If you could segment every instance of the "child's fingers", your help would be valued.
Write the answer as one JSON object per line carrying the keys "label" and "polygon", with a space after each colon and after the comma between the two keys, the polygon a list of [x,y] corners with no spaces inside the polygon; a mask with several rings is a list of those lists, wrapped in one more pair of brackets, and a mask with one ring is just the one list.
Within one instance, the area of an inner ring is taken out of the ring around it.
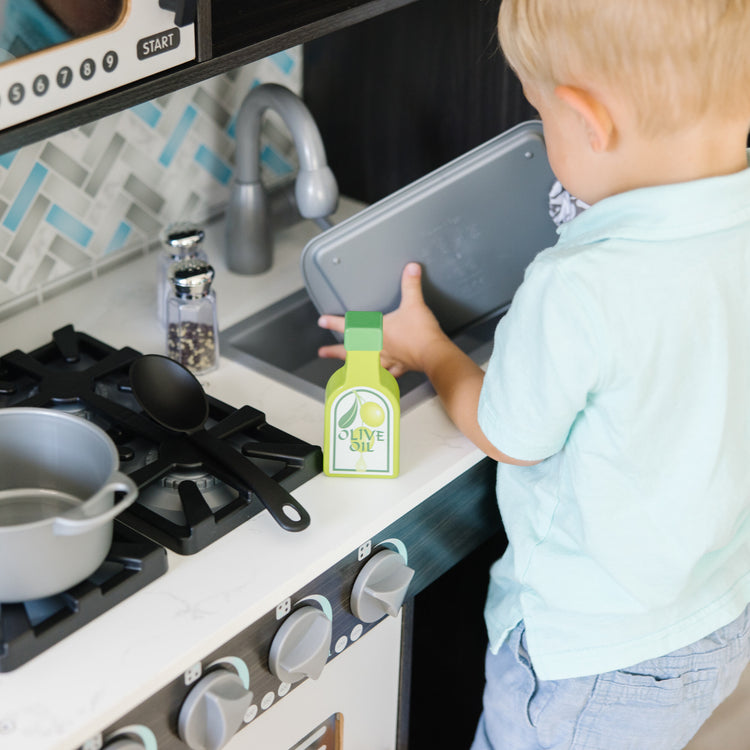
{"label": "child's fingers", "polygon": [[384,352],[381,356],[381,365],[396,377],[400,377],[408,371],[403,363],[389,356]]}
{"label": "child's fingers", "polygon": [[[323,315],[318,320],[319,327],[330,330],[343,333],[345,320],[343,316]],[[345,359],[346,355],[344,344],[334,344],[321,347],[318,350],[318,356],[322,358]]]}
{"label": "child's fingers", "polygon": [[410,262],[405,267],[402,273],[401,284],[402,299],[401,302],[402,306],[406,302],[415,302],[424,303],[421,284],[422,269],[420,264],[415,262]]}
{"label": "child's fingers", "polygon": [[318,325],[319,327],[337,332],[343,333],[345,329],[345,320],[344,316],[326,315],[322,315],[318,320]]}
{"label": "child's fingers", "polygon": [[344,345],[340,344],[334,344],[321,347],[318,350],[318,356],[322,358],[340,359],[342,360],[346,358],[346,351]]}

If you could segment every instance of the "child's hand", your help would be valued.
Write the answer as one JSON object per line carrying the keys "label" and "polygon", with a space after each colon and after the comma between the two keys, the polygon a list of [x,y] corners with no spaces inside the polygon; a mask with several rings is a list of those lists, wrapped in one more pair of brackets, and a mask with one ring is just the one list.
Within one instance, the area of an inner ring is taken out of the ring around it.
{"label": "child's hand", "polygon": [[[401,280],[401,302],[399,308],[385,315],[383,324],[384,346],[381,356],[381,362],[396,378],[410,370],[423,371],[427,370],[431,352],[435,351],[435,343],[449,340],[441,329],[435,317],[424,302],[421,285],[422,270],[420,264],[412,262],[405,266]],[[344,316],[323,315],[318,322],[320,327],[339,332],[344,332]],[[318,351],[320,357],[345,359],[345,347],[341,344],[322,347]]]}
{"label": "child's hand", "polygon": [[[384,316],[384,347],[380,357],[383,364],[393,375],[398,376],[410,370],[425,372],[441,400],[449,416],[460,430],[493,460],[520,465],[530,465],[538,462],[518,460],[504,454],[488,441],[478,424],[477,411],[484,375],[483,370],[445,335],[434,316],[424,302],[421,285],[421,266],[413,262],[406,265],[401,277],[401,303],[396,310]],[[344,332],[344,317],[323,315],[319,320],[320,327],[340,332]],[[346,353],[343,344],[320,347],[318,356],[343,359]]]}

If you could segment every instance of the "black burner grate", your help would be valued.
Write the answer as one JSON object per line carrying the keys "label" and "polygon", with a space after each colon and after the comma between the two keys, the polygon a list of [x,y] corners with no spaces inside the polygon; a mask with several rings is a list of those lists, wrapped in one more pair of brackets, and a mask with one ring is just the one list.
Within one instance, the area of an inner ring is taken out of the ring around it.
{"label": "black burner grate", "polygon": [[7,672],[15,669],[54,645],[165,573],[167,569],[167,558],[165,549],[115,521],[112,546],[104,563],[87,579],[62,593],[51,597],[20,603],[0,604],[0,672]]}
{"label": "black burner grate", "polygon": [[[138,501],[120,515],[121,521],[180,554],[194,554],[264,509],[253,493],[248,493],[238,485],[236,479],[208,456],[197,454],[194,444],[185,437],[162,430],[162,438],[158,443],[158,455],[156,459],[128,473],[140,489],[147,491],[175,469],[198,468],[221,481],[232,490],[230,501],[213,510],[195,481],[189,478],[176,483],[176,491],[183,518],[177,522]],[[208,430],[209,438],[225,443],[227,450],[236,450],[249,459],[255,461],[284,488],[291,491],[321,471],[322,455],[319,448],[298,439],[268,424],[263,413],[247,405],[236,410],[215,398],[209,396],[209,422],[215,422]]]}

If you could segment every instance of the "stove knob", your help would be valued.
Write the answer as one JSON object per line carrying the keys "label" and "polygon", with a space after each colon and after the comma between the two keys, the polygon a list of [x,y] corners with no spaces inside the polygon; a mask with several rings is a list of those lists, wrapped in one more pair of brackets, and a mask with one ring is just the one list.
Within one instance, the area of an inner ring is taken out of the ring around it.
{"label": "stove knob", "polygon": [[102,750],[145,750],[145,746],[141,741],[126,737],[119,737],[103,746]]}
{"label": "stove knob", "polygon": [[270,648],[269,665],[271,672],[282,682],[293,683],[308,677],[316,679],[320,676],[329,656],[332,637],[332,621],[322,610],[312,606],[304,606],[292,612],[283,623],[275,635]]}
{"label": "stove knob", "polygon": [[118,729],[115,735],[110,735],[103,746],[101,750],[156,750],[157,746],[157,741],[155,736],[151,730],[147,727],[142,725],[129,725],[129,726]]}
{"label": "stove knob", "polygon": [[384,549],[373,556],[364,566],[355,580],[350,600],[350,607],[355,616],[363,622],[374,622],[386,614],[396,616],[402,606],[407,590],[415,571],[407,566],[402,555],[392,550]]}
{"label": "stove knob", "polygon": [[178,717],[178,732],[180,737],[191,750],[221,750],[231,738],[242,725],[245,714],[253,699],[253,693],[247,688],[238,674],[227,669],[219,668],[209,672],[196,683],[187,696],[180,709]]}

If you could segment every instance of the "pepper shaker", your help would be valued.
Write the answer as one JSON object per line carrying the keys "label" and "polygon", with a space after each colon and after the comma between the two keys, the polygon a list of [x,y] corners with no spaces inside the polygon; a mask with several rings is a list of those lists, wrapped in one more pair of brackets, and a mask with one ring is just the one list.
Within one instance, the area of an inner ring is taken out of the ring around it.
{"label": "pepper shaker", "polygon": [[205,236],[204,230],[195,224],[188,222],[177,222],[166,226],[161,235],[161,239],[165,246],[164,252],[159,256],[157,286],[157,307],[158,319],[163,326],[166,322],[166,301],[172,294],[172,284],[170,270],[175,263],[188,258],[196,258],[207,262],[206,253],[199,247]]}
{"label": "pepper shaker", "polygon": [[214,276],[214,269],[205,261],[198,258],[187,258],[172,265],[170,273],[172,292],[166,303],[167,323],[167,355],[197,375],[206,373],[216,368],[219,362],[218,328],[216,310],[216,298],[211,286]]}

